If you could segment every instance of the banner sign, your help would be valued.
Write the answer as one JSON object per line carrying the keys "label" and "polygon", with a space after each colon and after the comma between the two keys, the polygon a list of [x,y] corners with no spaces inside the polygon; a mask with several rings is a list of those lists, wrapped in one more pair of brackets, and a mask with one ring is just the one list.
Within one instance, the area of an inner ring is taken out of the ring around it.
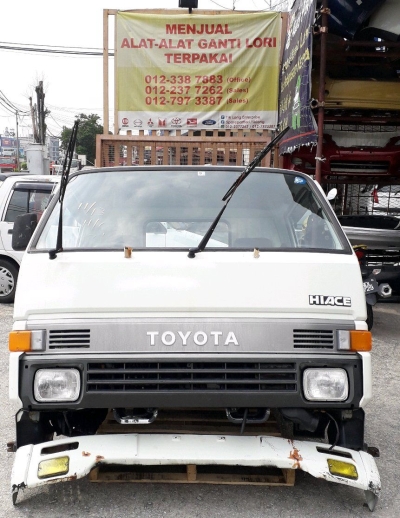
{"label": "banner sign", "polygon": [[0,146],[4,147],[5,146],[12,147],[16,147],[17,145],[17,140],[13,138],[5,137],[0,137]]}
{"label": "banner sign", "polygon": [[311,70],[312,36],[316,5],[316,0],[296,0],[289,14],[288,27],[282,62],[280,86],[279,127],[283,129],[288,126],[292,127],[278,147],[280,154],[293,152],[297,148],[304,145],[315,145],[317,141],[317,126],[310,107],[311,95]]}
{"label": "banner sign", "polygon": [[161,15],[139,13],[119,12],[116,17],[116,98],[119,128],[129,130],[146,129],[150,130],[177,129],[276,129],[277,123],[279,84],[279,65],[281,22],[280,13],[272,12],[214,15],[185,14]]}

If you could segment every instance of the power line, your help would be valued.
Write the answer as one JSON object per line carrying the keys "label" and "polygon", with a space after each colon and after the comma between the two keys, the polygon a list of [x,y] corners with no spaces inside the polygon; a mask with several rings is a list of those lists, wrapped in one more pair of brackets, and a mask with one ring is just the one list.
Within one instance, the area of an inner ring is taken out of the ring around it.
{"label": "power line", "polygon": [[12,110],[14,107],[11,103],[3,93],[0,89],[1,98],[0,96],[1,101],[2,99]]}
{"label": "power line", "polygon": [[[271,6],[271,0],[268,0],[269,5],[269,9],[277,9],[275,8],[283,6],[287,9],[288,9],[288,5],[287,7],[288,1],[286,0],[282,0],[279,2],[275,4],[277,5]],[[264,0],[264,3],[267,4],[267,0]]]}
{"label": "power line", "polygon": [[3,107],[10,112],[14,114],[17,112],[25,113],[29,113],[27,111],[20,109],[9,100],[4,93],[0,90],[0,101]]}
{"label": "power line", "polygon": [[[37,52],[47,54],[59,54],[85,56],[103,56],[103,52],[101,49],[85,50],[81,50],[85,47],[69,47],[69,49],[82,49],[80,50],[68,50],[68,47],[60,47],[52,45],[42,46],[23,43],[10,43],[0,42],[0,49],[24,52]],[[108,55],[110,56],[114,56],[114,52],[109,52]],[[25,45],[33,45],[29,47]]]}
{"label": "power line", "polygon": [[[28,52],[46,53],[55,54],[74,55],[87,56],[103,56],[103,50],[96,51],[98,52],[71,50],[61,50],[49,47],[48,48],[38,47],[34,47],[12,46],[0,44],[0,49],[15,51]],[[108,52],[108,56],[114,56],[114,52]]]}
{"label": "power line", "polygon": [[230,10],[230,8],[223,6],[219,4],[214,0],[210,0],[211,2],[212,3],[223,9],[228,10]]}
{"label": "power line", "polygon": [[[253,0],[253,4],[255,8],[256,11],[268,11],[275,10],[280,7],[282,6],[287,9],[288,0],[282,0],[276,3],[276,5],[271,5],[273,0],[263,0],[265,4],[267,4],[269,7],[262,9],[257,8],[256,4],[255,4],[254,0]],[[236,8],[236,4],[240,1],[238,0],[232,0],[233,4],[232,9],[228,7],[226,7],[220,4],[214,0],[210,0],[211,2],[212,3],[223,9],[228,10],[235,10]]]}
{"label": "power line", "polygon": [[102,49],[90,47],[82,47],[68,46],[50,45],[42,44],[22,43],[4,42],[0,42],[0,44],[11,45],[28,45],[32,47],[47,47],[65,49],[78,49],[82,50],[83,49],[94,50],[98,51]]}

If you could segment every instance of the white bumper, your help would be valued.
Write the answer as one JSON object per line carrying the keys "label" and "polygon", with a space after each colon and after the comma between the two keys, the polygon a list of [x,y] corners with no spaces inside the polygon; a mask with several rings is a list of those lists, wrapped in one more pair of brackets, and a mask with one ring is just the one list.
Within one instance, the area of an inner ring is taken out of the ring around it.
{"label": "white bumper", "polygon": [[[366,491],[367,501],[374,502],[370,507],[374,507],[381,488],[379,474],[373,457],[367,453],[338,447],[328,452],[329,445],[313,442],[293,441],[282,438],[265,436],[182,435],[164,434],[111,434],[109,435],[86,436],[47,442],[37,445],[26,445],[17,450],[11,477],[12,492],[15,500],[19,489],[30,488],[54,482],[71,480],[84,477],[95,467],[101,464],[130,465],[185,465],[189,464],[208,465],[272,466],[284,469],[300,469],[315,477],[361,489]],[[38,466],[42,461],[65,456],[69,456],[69,471],[65,475],[42,479],[38,478]],[[356,468],[359,477],[355,480],[333,475],[329,471],[327,459],[341,460],[353,464]],[[56,453],[43,453],[44,448],[53,448],[59,446]]]}

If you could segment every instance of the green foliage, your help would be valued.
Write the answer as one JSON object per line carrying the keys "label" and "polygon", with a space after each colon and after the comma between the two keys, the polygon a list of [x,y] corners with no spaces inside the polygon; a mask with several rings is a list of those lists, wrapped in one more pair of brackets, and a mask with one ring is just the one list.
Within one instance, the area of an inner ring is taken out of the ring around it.
{"label": "green foliage", "polygon": [[[88,163],[95,163],[96,147],[96,134],[103,134],[103,126],[98,123],[100,116],[93,114],[88,115],[84,114],[81,114],[76,117],[80,122],[78,128],[76,147],[75,151],[78,154],[86,155]],[[61,135],[61,149],[66,152],[69,140],[72,132],[72,128],[68,128],[64,126]]]}
{"label": "green foliage", "polygon": [[26,170],[28,169],[27,164],[27,162],[23,162],[20,164],[20,168],[21,172],[22,170]]}

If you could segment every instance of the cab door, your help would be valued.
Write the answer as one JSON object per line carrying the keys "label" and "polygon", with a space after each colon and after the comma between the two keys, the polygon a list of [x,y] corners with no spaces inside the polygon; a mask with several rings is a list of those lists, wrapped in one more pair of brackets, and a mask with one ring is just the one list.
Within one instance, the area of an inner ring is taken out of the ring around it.
{"label": "cab door", "polygon": [[0,227],[0,237],[3,249],[6,254],[18,259],[23,254],[20,252],[15,252],[12,248],[12,235],[14,223],[18,216],[29,212],[38,214],[38,222],[49,201],[54,185],[52,182],[41,183],[37,182],[17,182],[10,194],[1,216]]}

